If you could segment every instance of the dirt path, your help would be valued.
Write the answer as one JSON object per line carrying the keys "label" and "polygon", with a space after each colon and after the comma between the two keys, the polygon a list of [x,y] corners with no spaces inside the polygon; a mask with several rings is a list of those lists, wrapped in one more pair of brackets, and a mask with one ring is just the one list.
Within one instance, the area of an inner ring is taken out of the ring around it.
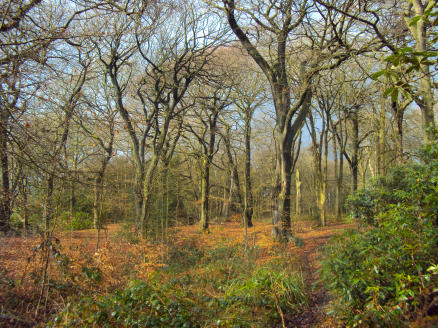
{"label": "dirt path", "polygon": [[325,309],[330,299],[328,294],[324,286],[319,280],[317,270],[319,269],[318,260],[322,246],[324,246],[332,236],[339,234],[346,230],[354,228],[353,224],[338,224],[320,228],[305,231],[297,232],[297,235],[304,240],[304,246],[298,249],[298,253],[301,259],[302,269],[305,275],[307,287],[311,292],[310,306],[307,310],[295,315],[285,315],[286,327],[293,327],[308,328],[317,327],[332,328],[337,326],[325,313]]}

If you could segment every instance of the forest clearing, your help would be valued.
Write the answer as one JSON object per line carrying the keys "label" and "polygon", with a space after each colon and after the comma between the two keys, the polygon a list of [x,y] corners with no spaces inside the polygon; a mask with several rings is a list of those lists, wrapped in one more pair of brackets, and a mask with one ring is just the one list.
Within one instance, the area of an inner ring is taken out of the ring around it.
{"label": "forest clearing", "polygon": [[438,326],[438,128],[436,124],[438,83],[438,1],[428,0],[0,0],[0,327],[202,327],[353,327],[426,328]]}

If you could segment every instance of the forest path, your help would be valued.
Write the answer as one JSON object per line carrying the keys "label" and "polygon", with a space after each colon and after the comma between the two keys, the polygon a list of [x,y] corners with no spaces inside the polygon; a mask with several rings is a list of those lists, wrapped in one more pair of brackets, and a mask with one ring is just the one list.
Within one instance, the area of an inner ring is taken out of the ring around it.
{"label": "forest path", "polygon": [[305,328],[320,327],[331,328],[339,326],[330,318],[326,315],[325,310],[330,300],[330,298],[322,282],[320,282],[318,273],[320,252],[323,246],[327,244],[330,238],[347,230],[354,228],[355,224],[332,224],[325,227],[297,229],[295,234],[304,241],[304,246],[296,248],[297,255],[301,261],[301,267],[306,281],[307,289],[311,291],[309,308],[302,312],[297,314],[285,314],[285,319],[286,327],[295,327]]}

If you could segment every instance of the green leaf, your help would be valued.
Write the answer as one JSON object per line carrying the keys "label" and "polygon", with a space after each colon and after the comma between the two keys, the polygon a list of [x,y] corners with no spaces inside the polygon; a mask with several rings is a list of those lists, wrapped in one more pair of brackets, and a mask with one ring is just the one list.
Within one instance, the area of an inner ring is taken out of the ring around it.
{"label": "green leaf", "polygon": [[398,53],[400,53],[402,54],[409,53],[413,52],[413,48],[411,47],[405,47],[400,49],[399,48]]}
{"label": "green leaf", "polygon": [[392,94],[392,93],[395,88],[396,87],[391,87],[387,89],[386,89],[383,94],[384,97],[386,97],[390,94]]}
{"label": "green leaf", "polygon": [[412,18],[410,24],[409,22],[409,26],[412,26],[418,23],[423,17],[421,16],[416,16]]}
{"label": "green leaf", "polygon": [[394,88],[394,89],[391,94],[391,99],[394,103],[395,102],[398,100],[399,93],[399,89],[398,88]]}
{"label": "green leaf", "polygon": [[377,80],[379,77],[386,73],[386,70],[379,70],[381,71],[375,72],[375,73],[371,75],[371,77],[373,80]]}

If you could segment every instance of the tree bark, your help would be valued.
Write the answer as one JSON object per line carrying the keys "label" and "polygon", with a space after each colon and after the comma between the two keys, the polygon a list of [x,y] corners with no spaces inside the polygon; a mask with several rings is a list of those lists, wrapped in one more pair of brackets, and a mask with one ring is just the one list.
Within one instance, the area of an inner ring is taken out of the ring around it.
{"label": "tree bark", "polygon": [[[209,202],[210,192],[210,170],[213,158],[215,152],[215,148],[217,128],[217,121],[219,113],[219,109],[214,106],[213,108],[209,108],[213,111],[210,115],[208,121],[208,132],[209,138],[208,143],[204,142],[202,146],[204,151],[203,157],[202,168],[201,195],[201,218],[200,223],[202,231],[208,232],[210,220],[210,206]],[[214,100],[214,105],[216,105],[216,97]]]}
{"label": "tree bark", "polygon": [[403,125],[404,109],[399,107],[400,106],[397,101],[392,101],[391,103],[391,107],[393,111],[395,117],[396,123],[396,162],[401,163],[403,162],[403,155],[404,157],[403,148]]}
{"label": "tree bark", "polygon": [[301,185],[302,183],[300,179],[300,173],[298,168],[296,168],[295,172],[296,190],[296,215],[299,216],[302,214],[301,194]]}
{"label": "tree bark", "polygon": [[327,136],[328,130],[326,126],[326,121],[323,113],[322,115],[321,113],[322,123],[321,131],[319,139],[317,139],[317,133],[315,125],[313,116],[311,114],[309,117],[310,128],[309,131],[311,136],[312,142],[312,149],[314,166],[315,186],[315,194],[317,202],[318,217],[320,226],[325,226],[326,216],[325,210],[326,192],[326,184],[324,175],[327,169],[326,157],[323,162],[324,151],[328,148],[327,141]]}
{"label": "tree bark", "polygon": [[[222,217],[228,217],[229,215],[229,210],[232,199],[233,178],[232,177],[231,169],[228,170],[228,175],[226,175],[224,183],[222,204],[221,213],[220,213]],[[226,185],[228,183],[229,180],[229,182],[228,189]]]}
{"label": "tree bark", "polygon": [[335,198],[335,214],[337,219],[341,219],[340,206],[341,206],[340,201],[340,191],[341,191],[339,187],[339,163],[337,142],[334,136],[333,137],[334,158],[334,169],[336,185]]}
{"label": "tree bark", "polygon": [[136,221],[135,228],[137,234],[141,231],[142,214],[144,197],[143,199],[143,193],[144,171],[144,164],[141,162],[135,161],[136,171],[135,169],[134,186],[134,197],[135,209]]}
{"label": "tree bark", "polygon": [[328,167],[327,163],[328,151],[328,129],[327,127],[324,133],[324,149],[323,166],[321,174],[321,182],[320,187],[321,185],[320,194],[320,205],[319,203],[320,211],[320,225],[322,226],[326,226],[326,220],[327,222],[326,213],[326,199],[327,187]]}
{"label": "tree bark", "polygon": [[97,237],[96,250],[98,250],[100,246],[100,232],[102,227],[101,216],[101,212],[100,210],[101,206],[101,202],[103,191],[103,178],[104,172],[100,171],[95,179],[94,191],[93,212],[93,221],[94,227],[97,231]]}
{"label": "tree bark", "polygon": [[142,221],[141,230],[144,237],[146,237],[146,233],[148,221],[150,216],[151,199],[153,186],[153,181],[155,174],[159,161],[159,156],[155,151],[150,162],[145,176],[143,189],[144,193],[143,207],[142,212]]}
{"label": "tree bark", "polygon": [[0,133],[0,156],[2,175],[2,188],[1,193],[0,216],[0,231],[7,233],[10,229],[10,218],[11,214],[10,201],[11,195],[9,173],[8,143],[8,132],[9,112],[7,109],[3,108],[1,112]]}
{"label": "tree bark", "polygon": [[24,233],[27,238],[28,233],[29,223],[29,217],[28,198],[28,187],[27,189],[28,182],[28,178],[24,176],[21,186],[21,192],[23,200],[22,203],[22,207],[24,223]]}
{"label": "tree bark", "polygon": [[[425,142],[432,141],[435,137],[435,132],[428,128],[435,126],[434,109],[433,110],[434,102],[434,97],[432,85],[432,77],[431,77],[429,64],[421,62],[422,56],[420,56],[419,73],[420,71],[419,88],[419,97],[416,97],[416,101],[422,112],[422,123],[425,134]],[[430,46],[428,41],[427,24],[423,19],[419,19],[413,24],[411,24],[410,16],[411,8],[412,6],[415,16],[423,16],[427,5],[428,5],[429,1],[416,0],[412,0],[408,5],[406,20],[407,25],[411,32],[411,33],[415,40],[415,48],[416,52],[424,52],[430,50]]]}
{"label": "tree bark", "polygon": [[74,182],[75,176],[74,177],[73,175],[72,180],[70,183],[70,190],[69,207],[69,211],[71,216],[73,216],[75,207],[76,205],[75,185],[75,180]]}
{"label": "tree bark", "polygon": [[[244,209],[244,201],[242,196],[241,185],[237,165],[233,157],[229,133],[227,133],[227,135],[223,138],[225,146],[226,152],[230,166],[231,166],[231,172],[232,176],[231,181],[232,181],[231,185],[234,183],[240,209]],[[231,187],[230,189],[230,200],[231,198]]]}
{"label": "tree bark", "polygon": [[343,213],[343,179],[344,159],[344,155],[342,151],[340,151],[339,154],[339,170],[337,182],[337,196],[338,194],[337,203],[337,217],[340,219]]}
{"label": "tree bark", "polygon": [[385,170],[386,163],[385,162],[385,135],[386,107],[386,103],[385,98],[382,97],[381,102],[380,110],[379,127],[378,141],[377,150],[377,174],[382,175],[384,174]]}
{"label": "tree bark", "polygon": [[352,114],[351,120],[352,122],[353,127],[352,136],[352,140],[353,152],[351,160],[352,179],[353,181],[352,186],[352,190],[353,192],[357,190],[358,188],[358,171],[359,149],[359,125],[358,110],[359,109],[355,108]]}
{"label": "tree bark", "polygon": [[209,200],[210,178],[210,165],[208,157],[203,157],[202,169],[201,192],[201,218],[200,223],[202,231],[208,231],[209,225]]}
{"label": "tree bark", "polygon": [[252,116],[248,112],[245,121],[244,135],[245,137],[245,190],[244,213],[244,225],[245,229],[253,226],[252,218],[253,214],[253,197],[251,179],[251,122]]}
{"label": "tree bark", "polygon": [[[101,61],[106,67],[106,69],[110,77],[114,91],[114,100],[117,110],[121,115],[130,138],[131,144],[131,150],[134,158],[135,168],[134,196],[136,219],[135,229],[137,234],[142,229],[142,215],[144,203],[143,194],[143,188],[145,169],[144,157],[145,141],[144,143],[145,138],[140,142],[133,125],[130,114],[126,108],[123,101],[123,92],[118,79],[118,71],[119,67],[117,61],[118,59],[116,54],[113,54],[113,59],[108,63],[101,59]],[[151,125],[149,125],[144,135],[145,137],[151,126]]]}
{"label": "tree bark", "polygon": [[44,207],[43,221],[44,227],[44,229],[46,241],[49,236],[50,229],[50,225],[53,217],[53,201],[54,179],[54,175],[53,173],[49,173],[49,174],[46,181],[46,191]]}

